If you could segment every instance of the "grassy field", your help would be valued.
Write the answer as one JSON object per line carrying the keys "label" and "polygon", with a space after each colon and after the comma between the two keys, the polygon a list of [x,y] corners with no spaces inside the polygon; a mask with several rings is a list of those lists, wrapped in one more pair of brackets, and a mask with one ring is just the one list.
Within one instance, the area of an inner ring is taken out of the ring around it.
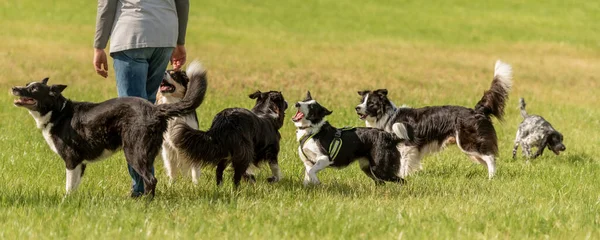
{"label": "grassy field", "polygon": [[[48,148],[29,113],[12,105],[13,97],[7,94],[1,95],[0,114],[0,239],[110,238],[293,239],[307,238],[324,239],[462,238],[475,239],[600,239],[600,161],[599,156],[600,22],[600,1],[371,1],[343,0],[273,1],[210,0],[192,2],[187,42],[188,57],[203,60],[209,71],[209,91],[205,102],[198,110],[202,128],[208,128],[213,116],[225,107],[251,107],[253,102],[245,96],[254,90],[282,90],[290,104],[301,99],[306,90],[335,113],[328,119],[336,126],[363,126],[352,110],[359,100],[356,90],[386,87],[396,104],[419,106],[446,104],[474,106],[491,82],[495,59],[501,59],[511,64],[514,70],[514,85],[504,122],[495,121],[500,147],[497,176],[488,182],[486,167],[474,164],[454,146],[424,159],[424,170],[413,176],[402,186],[390,184],[377,188],[355,165],[343,170],[326,169],[319,175],[323,185],[302,187],[303,166],[298,158],[293,124],[287,120],[281,131],[283,136],[280,160],[285,179],[277,184],[267,184],[268,169],[262,168],[255,185],[245,184],[236,192],[228,178],[222,188],[214,186],[214,169],[205,169],[199,185],[194,186],[187,177],[168,187],[160,158],[156,165],[159,183],[154,201],[128,199],[130,181],[122,154],[117,154],[103,162],[89,166],[78,192],[64,198],[64,162]],[[51,82],[69,85],[64,94],[75,101],[101,101],[117,96],[112,68],[108,80],[96,76],[91,65],[96,5],[94,1],[24,1],[1,1],[0,88],[4,89],[48,76]],[[566,153],[559,156],[547,154],[529,164],[510,158],[516,128],[521,119],[517,110],[517,97],[526,97],[529,112],[545,116],[565,137]],[[295,113],[290,108],[287,119]]]}

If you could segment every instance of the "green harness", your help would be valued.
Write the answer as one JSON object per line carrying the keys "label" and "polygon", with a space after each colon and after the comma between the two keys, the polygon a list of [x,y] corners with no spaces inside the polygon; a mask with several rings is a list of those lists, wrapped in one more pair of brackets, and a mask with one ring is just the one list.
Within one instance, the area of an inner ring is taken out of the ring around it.
{"label": "green harness", "polygon": [[[343,131],[353,130],[354,128],[349,127],[345,127],[340,129],[336,129],[333,140],[332,141],[329,146],[328,152],[330,161],[334,161],[334,160],[337,156],[342,146],[343,142],[342,138],[341,138]],[[301,138],[300,141],[300,149],[302,153],[306,159],[309,159],[305,153],[303,147],[306,142],[307,141],[314,137],[314,136],[320,132],[320,131],[310,135],[306,135]]]}

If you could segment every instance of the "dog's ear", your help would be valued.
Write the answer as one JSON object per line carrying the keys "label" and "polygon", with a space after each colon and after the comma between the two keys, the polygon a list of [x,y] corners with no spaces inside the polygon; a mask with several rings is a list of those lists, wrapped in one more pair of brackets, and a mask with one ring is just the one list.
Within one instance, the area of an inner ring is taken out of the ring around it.
{"label": "dog's ear", "polygon": [[261,93],[258,89],[257,91],[249,95],[249,98],[254,99],[260,98],[262,94],[262,91]]}
{"label": "dog's ear", "polygon": [[331,115],[332,113],[333,112],[325,108],[323,108],[324,110],[325,116]]}
{"label": "dog's ear", "polygon": [[379,89],[373,92],[382,96],[387,96],[388,92],[388,90],[386,89]]}
{"label": "dog's ear", "polygon": [[42,84],[47,85],[47,83],[49,79],[49,77],[44,78],[41,82]]}
{"label": "dog's ear", "polygon": [[371,91],[367,90],[362,90],[364,91],[359,91],[358,92],[357,91],[358,95],[363,96],[369,93]]}
{"label": "dog's ear", "polygon": [[50,86],[50,91],[56,93],[60,93],[68,86],[66,85],[62,85],[58,84],[60,85],[54,85]]}
{"label": "dog's ear", "polygon": [[305,99],[302,101],[309,101],[314,99],[312,97],[310,91],[307,91],[307,93]]}

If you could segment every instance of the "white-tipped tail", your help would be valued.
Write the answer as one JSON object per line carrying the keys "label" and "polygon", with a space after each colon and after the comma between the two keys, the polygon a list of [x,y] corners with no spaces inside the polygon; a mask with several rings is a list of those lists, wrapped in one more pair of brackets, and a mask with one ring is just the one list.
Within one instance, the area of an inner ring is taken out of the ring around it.
{"label": "white-tipped tail", "polygon": [[505,63],[500,60],[497,60],[495,66],[494,78],[499,80],[499,81],[501,85],[507,92],[511,89],[512,85],[512,68],[509,64]]}
{"label": "white-tipped tail", "polygon": [[200,61],[196,60],[194,60],[187,66],[186,73],[188,77],[188,78],[192,79],[194,75],[206,73],[206,70]]}

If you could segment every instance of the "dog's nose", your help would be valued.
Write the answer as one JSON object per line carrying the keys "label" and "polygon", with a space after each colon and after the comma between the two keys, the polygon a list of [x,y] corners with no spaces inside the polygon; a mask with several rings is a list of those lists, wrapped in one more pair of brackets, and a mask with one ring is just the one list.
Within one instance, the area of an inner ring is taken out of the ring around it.
{"label": "dog's nose", "polygon": [[295,105],[296,108],[300,108],[300,103],[297,102]]}
{"label": "dog's nose", "polygon": [[357,112],[360,111],[360,107],[358,106],[356,107],[355,108],[355,109]]}
{"label": "dog's nose", "polygon": [[562,145],[560,148],[561,151],[565,151],[566,150],[566,146]]}

